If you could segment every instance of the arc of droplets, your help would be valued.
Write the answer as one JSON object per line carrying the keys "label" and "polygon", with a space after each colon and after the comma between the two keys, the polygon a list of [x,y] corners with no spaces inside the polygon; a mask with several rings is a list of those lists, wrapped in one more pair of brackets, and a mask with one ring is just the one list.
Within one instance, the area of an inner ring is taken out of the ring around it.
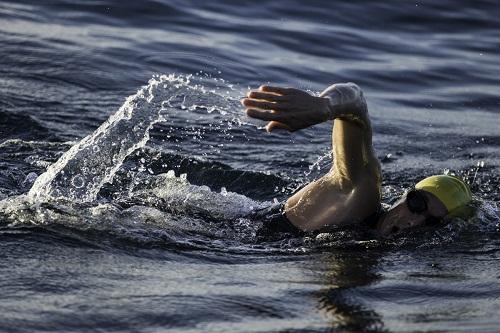
{"label": "arc of droplets", "polygon": [[190,96],[189,102],[194,103],[198,101],[192,95],[208,93],[198,85],[190,85],[190,77],[175,76],[171,74],[154,77],[134,95],[129,96],[117,112],[92,133],[73,146],[43,173],[36,180],[29,192],[28,197],[33,200],[42,200],[46,198],[62,198],[80,202],[89,202],[93,201],[104,184],[111,181],[127,156],[137,149],[143,147],[149,139],[149,131],[155,123],[162,121],[170,110],[181,107],[177,104],[182,100],[182,107],[187,108],[185,96]]}

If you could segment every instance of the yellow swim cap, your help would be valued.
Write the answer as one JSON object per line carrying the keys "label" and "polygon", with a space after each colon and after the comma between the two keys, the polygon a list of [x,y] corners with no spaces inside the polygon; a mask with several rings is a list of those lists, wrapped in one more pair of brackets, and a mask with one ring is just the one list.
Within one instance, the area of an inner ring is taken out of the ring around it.
{"label": "yellow swim cap", "polygon": [[462,207],[471,202],[472,198],[470,189],[468,185],[460,179],[456,177],[448,175],[435,175],[426,178],[416,184],[414,188],[429,192],[436,196],[444,205],[450,213],[458,208]]}

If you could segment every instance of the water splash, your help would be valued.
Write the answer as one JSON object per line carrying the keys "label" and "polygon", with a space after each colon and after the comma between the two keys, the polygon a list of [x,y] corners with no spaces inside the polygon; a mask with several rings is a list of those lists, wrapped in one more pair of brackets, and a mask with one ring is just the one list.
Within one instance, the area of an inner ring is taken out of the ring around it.
{"label": "water splash", "polygon": [[228,95],[200,84],[191,83],[191,76],[176,76],[171,74],[154,77],[134,95],[128,97],[118,111],[114,114],[94,132],[77,143],[61,156],[57,162],[48,167],[47,171],[38,177],[27,195],[32,199],[39,200],[45,198],[62,198],[80,202],[89,202],[94,201],[103,184],[112,181],[113,177],[127,156],[137,149],[143,147],[149,139],[149,132],[153,125],[166,119],[169,113],[175,110],[194,111],[205,105],[211,105],[207,109],[208,113],[217,110],[223,115],[231,109],[230,99]]}

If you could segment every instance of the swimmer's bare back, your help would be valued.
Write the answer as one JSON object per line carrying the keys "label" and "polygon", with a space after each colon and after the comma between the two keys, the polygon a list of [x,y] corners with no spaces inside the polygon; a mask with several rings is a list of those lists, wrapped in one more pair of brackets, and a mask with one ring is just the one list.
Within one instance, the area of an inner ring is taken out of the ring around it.
{"label": "swimmer's bare back", "polygon": [[372,130],[365,99],[360,88],[351,82],[331,85],[317,97],[298,89],[267,86],[262,86],[257,90],[250,91],[242,101],[248,116],[267,121],[266,131],[270,132],[276,129],[285,129],[292,132],[312,126],[333,119],[332,140],[332,153],[334,157],[332,168],[328,173],[308,184],[288,199],[285,205],[285,215],[295,227],[305,231],[322,230],[334,225],[345,225],[360,222],[376,212],[380,206],[380,196],[381,176],[380,167],[372,146]]}

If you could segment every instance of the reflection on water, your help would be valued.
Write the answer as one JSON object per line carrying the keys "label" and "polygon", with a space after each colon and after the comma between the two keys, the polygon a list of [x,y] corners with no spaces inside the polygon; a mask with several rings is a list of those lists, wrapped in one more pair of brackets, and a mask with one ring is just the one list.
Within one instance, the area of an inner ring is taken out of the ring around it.
{"label": "reflection on water", "polygon": [[326,314],[326,316],[330,322],[333,330],[340,329],[356,332],[380,332],[385,331],[384,325],[381,316],[367,304],[356,298],[356,288],[373,285],[381,278],[376,271],[378,260],[383,253],[376,251],[368,251],[362,249],[335,254],[325,255],[324,258],[327,272],[325,275],[325,287],[317,293],[318,305],[319,309]]}

